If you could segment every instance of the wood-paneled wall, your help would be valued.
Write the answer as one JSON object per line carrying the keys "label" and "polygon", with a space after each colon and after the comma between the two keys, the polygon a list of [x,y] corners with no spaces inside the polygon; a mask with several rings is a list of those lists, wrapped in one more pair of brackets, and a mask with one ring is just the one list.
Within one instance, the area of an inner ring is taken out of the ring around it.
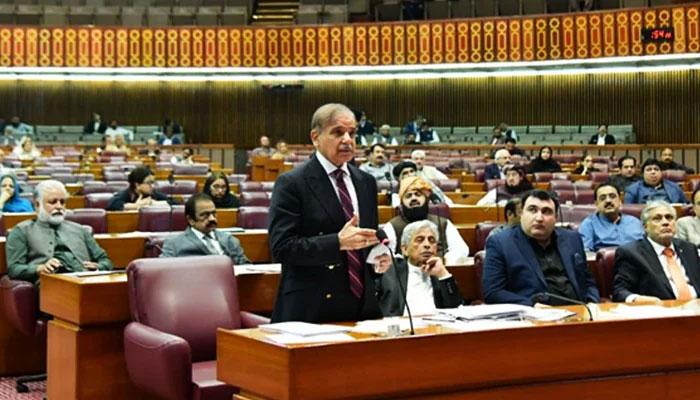
{"label": "wood-paneled wall", "polygon": [[327,102],[342,102],[352,107],[365,110],[370,118],[378,124],[402,125],[418,113],[426,115],[433,125],[477,126],[495,124],[504,120],[513,125],[585,125],[606,122],[610,124],[634,124],[639,143],[700,143],[698,82],[700,70],[645,73],[595,74],[568,76],[502,77],[450,79],[306,82],[302,90],[264,91],[260,82],[76,82],[0,81],[0,117],[8,118],[17,114],[30,124],[53,125],[85,124],[92,110],[100,112],[105,120],[114,118],[124,125],[157,125],[166,115],[184,124],[190,139],[197,143],[233,143],[241,147],[253,147],[262,133],[275,139],[284,137],[291,143],[307,143],[310,118],[316,107]]}

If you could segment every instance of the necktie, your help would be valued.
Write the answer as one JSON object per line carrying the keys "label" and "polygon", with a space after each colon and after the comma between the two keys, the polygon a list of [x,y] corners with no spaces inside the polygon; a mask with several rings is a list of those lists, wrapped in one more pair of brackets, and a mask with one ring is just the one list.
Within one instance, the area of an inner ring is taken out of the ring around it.
{"label": "necktie", "polygon": [[205,245],[209,251],[212,255],[220,255],[220,253],[216,248],[214,245],[213,241],[214,239],[212,238],[210,233],[208,233],[203,236],[205,240],[204,241]]}
{"label": "necktie", "polygon": [[670,271],[672,281],[674,282],[678,291],[678,300],[690,300],[691,296],[689,288],[684,275],[674,257],[674,251],[670,248],[665,248],[663,251],[667,258],[669,271]]}
{"label": "necktie", "polygon": [[[352,250],[347,251],[348,269],[350,285],[350,289],[354,296],[360,298],[363,292],[363,288],[361,254],[359,250]],[[344,181],[344,176],[345,172],[341,169],[337,169],[332,174],[335,179],[336,185],[338,192],[345,219],[346,222],[352,218],[354,209],[350,195]]]}

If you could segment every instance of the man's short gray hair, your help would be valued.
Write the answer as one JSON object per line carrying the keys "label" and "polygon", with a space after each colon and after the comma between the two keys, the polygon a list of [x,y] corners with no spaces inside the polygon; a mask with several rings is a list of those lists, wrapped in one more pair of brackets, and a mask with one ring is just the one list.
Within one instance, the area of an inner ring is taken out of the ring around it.
{"label": "man's short gray hair", "polygon": [[414,150],[411,154],[411,158],[418,156],[422,156],[425,157],[425,155],[426,155],[424,150]]}
{"label": "man's short gray hair", "polygon": [[494,159],[496,159],[500,157],[501,155],[505,155],[510,156],[510,152],[508,150],[504,149],[501,149],[497,151],[496,152],[494,155]]}
{"label": "man's short gray hair", "polygon": [[439,241],[439,233],[438,228],[436,224],[428,220],[419,220],[421,221],[416,221],[409,224],[405,227],[402,233],[401,240],[401,244],[408,246],[410,241],[414,234],[422,230],[426,229],[430,229],[434,235],[436,242]]}
{"label": "man's short gray hair", "polygon": [[57,180],[50,179],[52,180],[45,180],[40,182],[36,187],[34,193],[34,198],[37,202],[41,203],[45,191],[51,189],[58,189],[62,190],[67,198],[69,195],[63,183]]}
{"label": "man's short gray hair", "polygon": [[339,103],[330,103],[322,106],[317,109],[312,116],[311,127],[312,130],[317,130],[319,134],[323,128],[336,119],[339,114],[350,114],[355,120],[354,113],[346,106]]}
{"label": "man's short gray hair", "polygon": [[642,224],[646,224],[650,217],[650,212],[655,209],[661,207],[665,207],[673,216],[674,220],[677,219],[677,214],[675,208],[665,201],[658,200],[648,202],[642,211],[641,218]]}

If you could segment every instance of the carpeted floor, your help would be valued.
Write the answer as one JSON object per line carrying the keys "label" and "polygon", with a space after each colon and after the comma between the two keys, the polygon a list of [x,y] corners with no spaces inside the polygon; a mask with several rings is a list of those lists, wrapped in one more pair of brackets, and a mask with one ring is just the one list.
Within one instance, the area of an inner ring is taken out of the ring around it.
{"label": "carpeted floor", "polygon": [[0,400],[42,400],[46,391],[46,381],[36,382],[27,384],[30,390],[28,393],[17,393],[15,387],[16,377],[4,377],[0,379]]}

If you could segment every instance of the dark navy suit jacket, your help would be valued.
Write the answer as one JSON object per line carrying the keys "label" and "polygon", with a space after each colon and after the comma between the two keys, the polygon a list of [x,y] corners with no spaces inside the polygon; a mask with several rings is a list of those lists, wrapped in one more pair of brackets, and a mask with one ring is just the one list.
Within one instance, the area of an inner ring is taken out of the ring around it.
{"label": "dark navy suit jacket", "polygon": [[[520,226],[493,235],[487,239],[486,248],[486,256],[483,273],[483,292],[486,303],[511,303],[527,305],[533,305],[533,295],[548,291],[545,279],[529,239]],[[578,233],[564,229],[555,229],[557,240],[557,247],[566,273],[576,293],[578,300],[585,302],[599,302],[600,297],[593,275],[588,267],[582,241]]]}
{"label": "dark navy suit jacket", "polygon": [[501,179],[500,170],[497,164],[493,163],[485,166],[484,173],[484,180],[493,179]]}

